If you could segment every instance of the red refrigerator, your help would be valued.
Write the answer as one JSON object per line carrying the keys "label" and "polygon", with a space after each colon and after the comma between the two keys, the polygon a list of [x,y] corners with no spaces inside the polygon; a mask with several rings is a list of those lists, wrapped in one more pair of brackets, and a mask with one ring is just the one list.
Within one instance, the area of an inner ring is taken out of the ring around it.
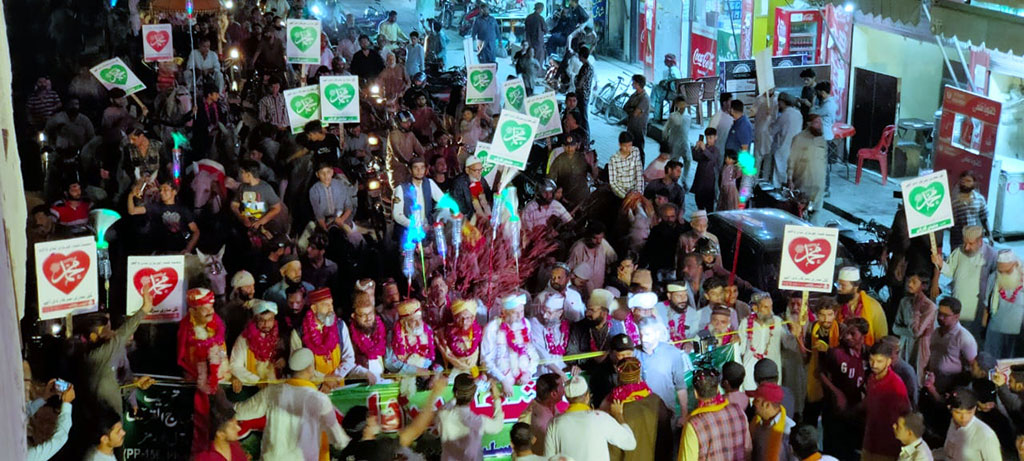
{"label": "red refrigerator", "polygon": [[773,52],[774,56],[791,55],[803,55],[807,56],[805,63],[822,64],[824,60],[824,55],[823,51],[826,31],[823,22],[823,16],[820,11],[812,9],[794,9],[779,7],[776,10],[775,38]]}

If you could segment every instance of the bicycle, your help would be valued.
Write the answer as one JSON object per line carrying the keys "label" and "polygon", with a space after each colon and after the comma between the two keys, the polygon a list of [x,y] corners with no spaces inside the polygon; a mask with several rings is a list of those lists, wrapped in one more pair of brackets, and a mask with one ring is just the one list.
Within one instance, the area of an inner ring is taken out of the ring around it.
{"label": "bicycle", "polygon": [[596,115],[601,115],[607,118],[606,113],[608,106],[612,101],[615,96],[619,93],[620,89],[624,87],[625,77],[621,76],[617,76],[617,82],[613,83],[610,81],[604,84],[600,90],[595,94],[592,113]]}

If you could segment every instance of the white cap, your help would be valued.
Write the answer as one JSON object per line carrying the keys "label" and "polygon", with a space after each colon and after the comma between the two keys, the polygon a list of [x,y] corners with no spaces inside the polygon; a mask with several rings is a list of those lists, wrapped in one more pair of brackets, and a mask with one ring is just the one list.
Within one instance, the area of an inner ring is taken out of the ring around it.
{"label": "white cap", "polygon": [[565,305],[565,298],[561,294],[555,293],[551,293],[544,299],[544,307],[548,310],[560,310],[564,309]]}
{"label": "white cap", "polygon": [[658,298],[656,294],[651,292],[644,292],[642,293],[638,293],[630,296],[628,300],[628,307],[631,309],[641,308],[646,309],[653,309],[658,301]]}
{"label": "white cap", "polygon": [[998,252],[997,263],[1014,263],[1018,261],[1017,257],[1012,250],[1007,249],[1003,249]]}
{"label": "white cap", "polygon": [[847,266],[840,269],[838,277],[838,281],[856,282],[860,282],[860,272],[858,268],[851,266]]}
{"label": "white cap", "polygon": [[481,159],[475,155],[471,155],[469,156],[468,156],[465,162],[465,168],[468,168],[469,166],[482,163]]}
{"label": "white cap", "polygon": [[706,211],[702,209],[698,209],[698,210],[693,211],[690,216],[691,220],[699,218],[707,218],[707,211]]}
{"label": "white cap", "polygon": [[502,306],[503,310],[510,310],[519,307],[525,306],[527,302],[527,298],[525,294],[522,293],[505,296],[502,300]]}
{"label": "white cap", "polygon": [[278,307],[276,303],[269,301],[256,299],[252,301],[251,308],[254,315],[259,315],[266,312],[272,312],[277,315],[278,311]]}
{"label": "white cap", "polygon": [[234,274],[231,280],[231,287],[234,288],[245,286],[254,285],[255,281],[252,274],[245,270],[240,270]]}
{"label": "white cap", "polygon": [[590,280],[593,274],[592,268],[590,264],[585,262],[576,266],[573,270],[573,275],[579,278],[586,280]]}
{"label": "white cap", "polygon": [[683,284],[668,284],[666,288],[667,293],[680,292],[685,292],[688,290],[686,285],[685,283]]}
{"label": "white cap", "polygon": [[586,381],[582,376],[578,375],[572,378],[565,386],[565,396],[570,399],[580,397],[586,394],[589,389]]}
{"label": "white cap", "polygon": [[314,354],[309,348],[301,348],[292,353],[288,361],[289,368],[293,371],[301,371],[306,369],[313,365],[314,361]]}

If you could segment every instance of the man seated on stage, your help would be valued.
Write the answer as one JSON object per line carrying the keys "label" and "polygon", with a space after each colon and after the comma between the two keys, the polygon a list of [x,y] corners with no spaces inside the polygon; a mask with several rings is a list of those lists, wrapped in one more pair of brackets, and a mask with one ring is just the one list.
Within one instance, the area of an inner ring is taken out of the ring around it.
{"label": "man seated on stage", "polygon": [[536,371],[539,360],[536,345],[532,343],[530,326],[523,315],[527,300],[525,294],[512,294],[502,298],[502,316],[493,320],[486,326],[481,347],[481,361],[491,376],[502,384],[504,395],[512,396],[513,385],[522,385],[531,380]]}

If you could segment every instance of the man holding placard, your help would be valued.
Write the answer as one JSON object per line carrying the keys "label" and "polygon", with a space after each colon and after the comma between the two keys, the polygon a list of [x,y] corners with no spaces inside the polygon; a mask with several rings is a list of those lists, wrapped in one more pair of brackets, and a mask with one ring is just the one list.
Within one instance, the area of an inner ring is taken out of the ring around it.
{"label": "man holding placard", "polygon": [[837,314],[838,321],[843,324],[848,318],[860,317],[866,319],[869,325],[869,331],[864,339],[865,345],[872,346],[875,342],[888,334],[888,326],[885,313],[879,302],[860,289],[860,269],[848,266],[840,270],[838,280],[837,299],[840,305]]}
{"label": "man holding placard", "polygon": [[933,253],[932,262],[940,268],[943,275],[952,279],[952,295],[962,303],[960,315],[961,322],[981,344],[985,327],[989,319],[989,306],[992,290],[991,282],[996,271],[997,255],[996,251],[984,241],[984,229],[980,226],[966,226],[963,231],[963,243],[961,247],[954,249],[947,260],[943,261],[941,255]]}

